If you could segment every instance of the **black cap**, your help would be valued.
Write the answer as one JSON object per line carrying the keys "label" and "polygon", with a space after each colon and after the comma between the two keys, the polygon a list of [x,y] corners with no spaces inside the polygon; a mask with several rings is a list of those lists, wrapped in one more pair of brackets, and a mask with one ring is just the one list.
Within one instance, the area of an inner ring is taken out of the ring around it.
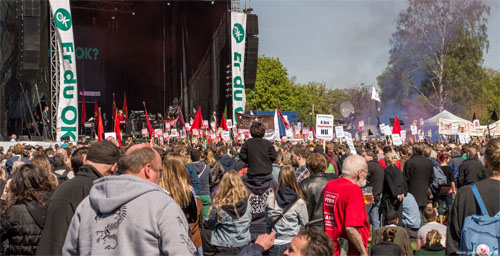
{"label": "black cap", "polygon": [[103,140],[92,145],[90,147],[88,150],[86,159],[95,163],[112,164],[117,163],[120,157],[120,153],[117,146],[111,142]]}

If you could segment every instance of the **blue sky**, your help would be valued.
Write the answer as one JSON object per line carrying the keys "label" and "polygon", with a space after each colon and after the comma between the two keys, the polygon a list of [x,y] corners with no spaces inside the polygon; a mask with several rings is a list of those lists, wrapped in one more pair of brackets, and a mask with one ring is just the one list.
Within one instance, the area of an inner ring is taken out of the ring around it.
{"label": "blue sky", "polygon": [[[391,34],[395,31],[395,21],[399,13],[407,7],[407,0],[265,0],[241,0],[242,8],[251,6],[259,17],[259,54],[271,57],[278,57],[287,68],[289,74],[297,77],[297,82],[304,83],[311,81],[325,82],[329,88],[343,88],[357,85],[361,83],[376,84],[376,78],[387,66],[389,55]],[[483,2],[491,7],[491,11],[488,23],[488,34],[490,42],[489,52],[485,55],[484,66],[500,70],[500,0],[487,0]]]}

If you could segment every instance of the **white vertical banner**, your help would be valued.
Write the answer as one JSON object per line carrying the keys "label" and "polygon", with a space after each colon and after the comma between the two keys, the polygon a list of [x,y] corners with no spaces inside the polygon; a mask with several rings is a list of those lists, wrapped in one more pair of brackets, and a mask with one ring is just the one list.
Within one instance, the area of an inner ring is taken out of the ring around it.
{"label": "white vertical banner", "polygon": [[69,0],[49,0],[52,14],[56,27],[57,36],[59,45],[59,54],[60,73],[59,100],[57,108],[57,133],[56,140],[60,141],[62,137],[69,137],[71,141],[77,141],[78,137],[78,121],[77,77],[74,38],[73,39],[72,19]]}
{"label": "white vertical banner", "polygon": [[245,109],[246,100],[244,78],[244,59],[245,53],[246,31],[246,24],[247,16],[245,13],[237,12],[231,12],[231,49],[232,71],[232,102],[234,123],[237,123],[236,113],[244,113]]}

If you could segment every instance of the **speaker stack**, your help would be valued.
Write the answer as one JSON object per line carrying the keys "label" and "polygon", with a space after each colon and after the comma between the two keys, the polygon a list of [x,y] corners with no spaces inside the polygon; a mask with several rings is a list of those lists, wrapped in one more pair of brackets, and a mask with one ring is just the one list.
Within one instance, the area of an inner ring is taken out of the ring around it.
{"label": "speaker stack", "polygon": [[258,25],[258,16],[255,14],[247,14],[247,37],[245,55],[245,65],[244,70],[245,74],[244,75],[245,87],[248,88],[253,89],[255,85],[257,68],[258,50],[259,40],[258,36],[259,32]]}
{"label": "speaker stack", "polygon": [[36,79],[40,66],[40,30],[41,8],[41,0],[17,0],[18,19],[20,19],[21,29],[19,44],[20,42],[20,64],[19,75],[22,81],[32,81]]}

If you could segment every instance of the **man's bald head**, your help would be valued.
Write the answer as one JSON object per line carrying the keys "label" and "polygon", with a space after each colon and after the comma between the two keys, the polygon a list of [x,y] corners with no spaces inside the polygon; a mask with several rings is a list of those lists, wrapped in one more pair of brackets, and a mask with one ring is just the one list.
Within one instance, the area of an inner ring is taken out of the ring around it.
{"label": "man's bald head", "polygon": [[126,173],[135,173],[135,174],[139,173],[144,166],[148,164],[152,165],[154,169],[161,169],[161,158],[158,152],[150,147],[143,144],[138,144],[130,147],[123,156],[119,159],[119,169]]}

